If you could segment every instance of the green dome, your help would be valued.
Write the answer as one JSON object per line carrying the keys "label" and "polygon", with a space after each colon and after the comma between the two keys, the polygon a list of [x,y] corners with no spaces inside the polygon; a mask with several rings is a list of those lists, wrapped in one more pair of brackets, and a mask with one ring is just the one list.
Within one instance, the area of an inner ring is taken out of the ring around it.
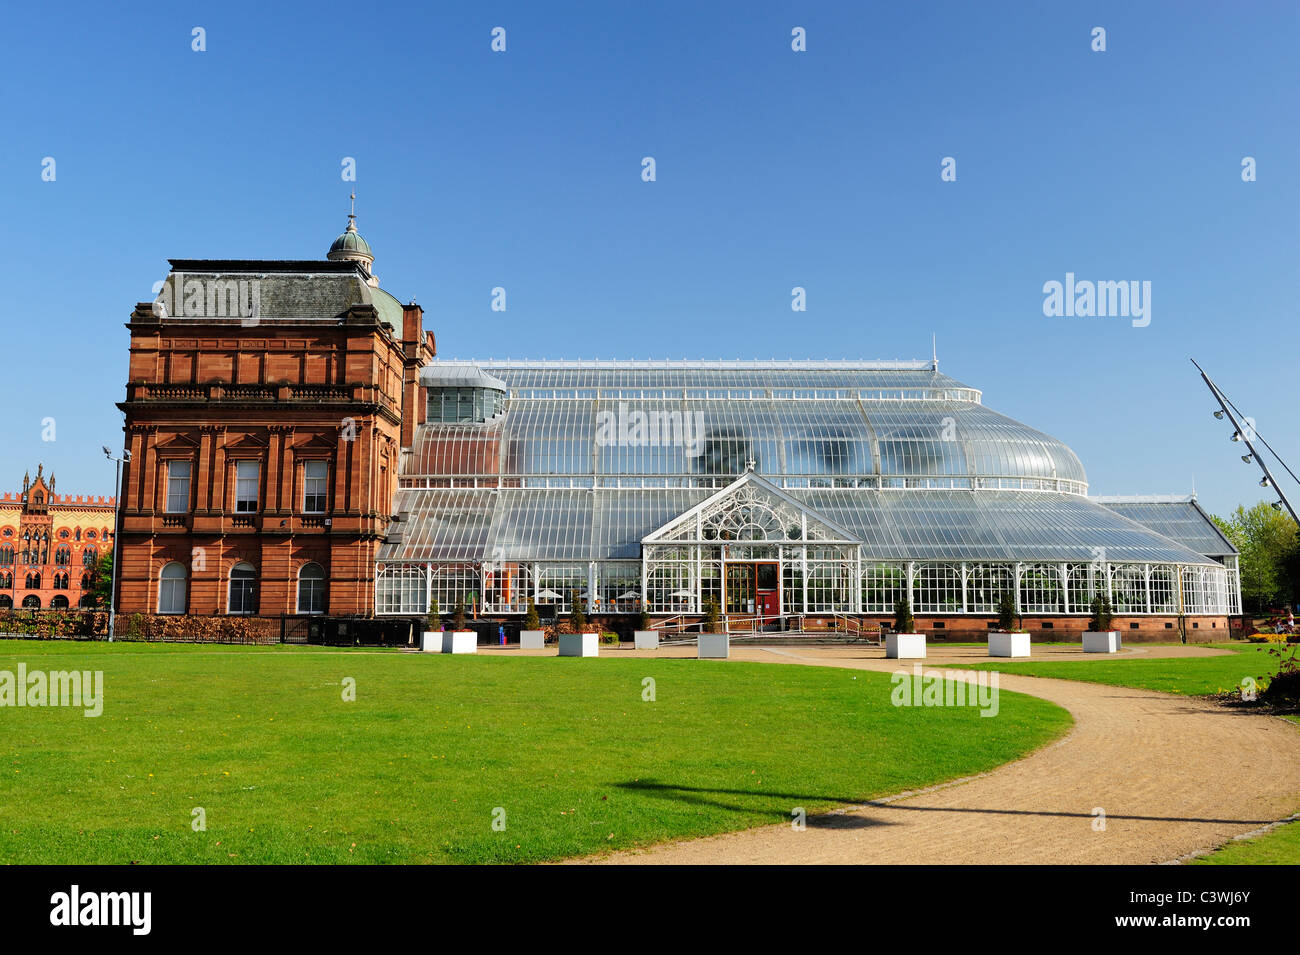
{"label": "green dome", "polygon": [[334,261],[345,260],[360,260],[368,264],[373,261],[373,253],[368,243],[356,230],[354,222],[349,221],[346,230],[335,239],[328,252],[327,258]]}

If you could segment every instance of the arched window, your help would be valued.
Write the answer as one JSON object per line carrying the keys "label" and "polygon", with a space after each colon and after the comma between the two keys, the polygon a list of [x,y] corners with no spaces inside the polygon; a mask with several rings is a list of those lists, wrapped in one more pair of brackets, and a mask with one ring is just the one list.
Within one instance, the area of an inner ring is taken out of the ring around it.
{"label": "arched window", "polygon": [[84,567],[93,567],[98,559],[98,551],[96,547],[88,547],[83,550],[82,558]]}
{"label": "arched window", "polygon": [[307,614],[316,614],[324,612],[325,582],[325,575],[321,566],[315,562],[304,564],[299,572],[298,587],[298,613]]}
{"label": "arched window", "polygon": [[0,565],[9,566],[14,563],[14,548],[10,545],[0,546]]}
{"label": "arched window", "polygon": [[[41,589],[41,575],[38,573],[28,573],[26,580],[26,589],[32,590],[33,589]],[[26,601],[24,601],[24,606],[27,606]]]}
{"label": "arched window", "polygon": [[230,573],[228,604],[228,614],[251,614],[255,612],[256,569],[248,562],[241,562],[234,565]]}
{"label": "arched window", "polygon": [[94,594],[90,593],[84,593],[80,599],[79,603],[79,607],[91,609],[96,606],[96,600]]}
{"label": "arched window", "polygon": [[186,606],[186,595],[187,575],[185,566],[181,562],[172,561],[164,565],[160,573],[158,607],[158,614],[184,614]]}
{"label": "arched window", "polygon": [[4,595],[0,595],[0,609],[12,609],[13,605],[13,601],[11,596],[6,594]]}
{"label": "arched window", "polygon": [[55,559],[56,565],[67,565],[71,563],[71,549],[66,546],[61,546],[56,550]]}
{"label": "arched window", "polygon": [[35,595],[29,595],[24,597],[22,603],[23,608],[30,609],[39,609],[41,606],[41,602],[39,597]]}
{"label": "arched window", "polygon": [[69,599],[64,595],[60,594],[53,597],[49,606],[53,609],[65,609],[69,607]]}
{"label": "arched window", "polygon": [[81,588],[84,590],[89,589],[91,585],[91,575],[88,573],[83,573],[81,580]]}

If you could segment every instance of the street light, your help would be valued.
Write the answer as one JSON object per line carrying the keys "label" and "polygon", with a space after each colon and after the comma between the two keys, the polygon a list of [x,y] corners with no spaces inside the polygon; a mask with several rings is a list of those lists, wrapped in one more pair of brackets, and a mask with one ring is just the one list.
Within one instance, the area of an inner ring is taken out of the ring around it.
{"label": "street light", "polygon": [[108,446],[101,446],[106,458],[115,461],[115,513],[112,569],[110,583],[110,607],[108,629],[108,641],[113,642],[115,638],[116,581],[119,562],[120,517],[121,507],[121,471],[123,463],[131,461],[131,451],[124,449],[121,457],[114,457]]}
{"label": "street light", "polygon": [[1259,483],[1259,487],[1266,488],[1270,486],[1270,482],[1268,478],[1264,476]]}
{"label": "street light", "polygon": [[1224,416],[1224,412],[1221,410],[1217,410],[1213,412],[1213,416],[1217,419],[1222,420]]}
{"label": "street light", "polygon": [[1234,442],[1240,442],[1242,439],[1241,435],[1239,431],[1235,431],[1230,439]]}
{"label": "street light", "polygon": [[1247,454],[1241,456],[1243,463],[1250,464],[1252,460],[1252,454]]}

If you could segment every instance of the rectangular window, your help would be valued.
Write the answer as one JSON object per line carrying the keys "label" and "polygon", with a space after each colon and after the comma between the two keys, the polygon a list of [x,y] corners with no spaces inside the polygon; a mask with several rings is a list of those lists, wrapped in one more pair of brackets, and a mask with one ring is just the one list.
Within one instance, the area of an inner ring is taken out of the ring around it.
{"label": "rectangular window", "polygon": [[256,461],[237,461],[236,466],[235,513],[255,513],[258,508],[258,499],[260,464]]}
{"label": "rectangular window", "polygon": [[328,471],[328,463],[324,461],[309,461],[304,464],[304,484],[303,513],[320,514],[326,512]]}
{"label": "rectangular window", "polygon": [[167,461],[166,466],[167,471],[166,484],[166,501],[165,508],[168,513],[188,513],[191,473],[191,463],[187,461]]}

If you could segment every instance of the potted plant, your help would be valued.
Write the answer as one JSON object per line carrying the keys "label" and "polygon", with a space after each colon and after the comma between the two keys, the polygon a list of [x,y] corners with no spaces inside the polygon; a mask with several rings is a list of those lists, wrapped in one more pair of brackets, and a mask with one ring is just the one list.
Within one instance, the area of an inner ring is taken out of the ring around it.
{"label": "potted plant", "polygon": [[725,659],[729,657],[729,635],[722,624],[720,610],[716,598],[710,596],[706,602],[702,629],[698,641],[698,659]]}
{"label": "potted plant", "polygon": [[520,633],[520,649],[543,649],[545,644],[545,633],[541,630],[539,616],[533,598],[529,597],[527,603],[527,609],[524,619],[523,628]]}
{"label": "potted plant", "polygon": [[900,597],[895,605],[894,631],[886,636],[886,658],[897,659],[923,659],[926,655],[926,634],[915,632],[915,623],[909,601],[906,597]]}
{"label": "potted plant", "polygon": [[458,600],[454,608],[452,616],[452,629],[443,633],[442,652],[456,654],[475,653],[477,646],[477,635],[475,631],[466,629],[465,611],[463,602]]}
{"label": "potted plant", "polygon": [[659,645],[659,636],[658,631],[652,629],[650,616],[643,607],[639,612],[637,618],[637,624],[634,634],[634,649],[657,649]]}
{"label": "potted plant", "polygon": [[571,610],[568,621],[573,633],[561,633],[559,639],[559,656],[596,657],[599,653],[599,633],[588,632],[588,624],[582,608],[580,596],[576,590],[571,590]]}
{"label": "potted plant", "polygon": [[441,652],[441,625],[439,605],[436,596],[431,596],[426,619],[426,628],[422,633],[421,648],[422,652]]}
{"label": "potted plant", "polygon": [[1095,595],[1091,603],[1091,614],[1088,631],[1083,634],[1083,652],[1088,653],[1116,653],[1120,648],[1120,633],[1112,628],[1113,610],[1108,599],[1101,595]]}
{"label": "potted plant", "polygon": [[1030,657],[1030,635],[1022,629],[1015,628],[1018,614],[1015,596],[1012,592],[1006,591],[1001,595],[998,605],[998,629],[988,633],[988,656],[993,657]]}

